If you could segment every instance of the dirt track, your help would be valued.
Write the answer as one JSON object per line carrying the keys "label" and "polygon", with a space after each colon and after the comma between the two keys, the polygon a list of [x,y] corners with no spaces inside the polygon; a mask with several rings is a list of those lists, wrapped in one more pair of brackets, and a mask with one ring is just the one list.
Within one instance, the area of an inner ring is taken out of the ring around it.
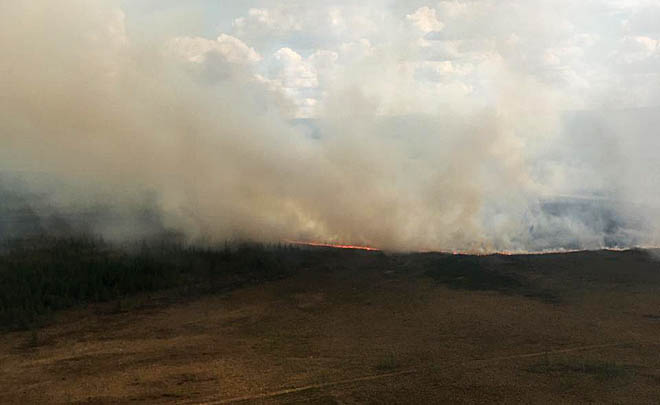
{"label": "dirt track", "polygon": [[597,252],[589,254],[524,259],[492,258],[481,264],[487,268],[505,269],[508,274],[520,274],[559,297],[555,301],[528,293],[450,288],[426,275],[427,261],[402,257],[386,258],[378,254],[362,254],[340,258],[323,268],[301,269],[291,278],[237,290],[229,294],[182,300],[169,293],[133,299],[120,310],[112,303],[60,314],[52,324],[34,335],[28,331],[0,335],[0,403],[107,403],[130,402],[157,403],[469,403],[554,402],[657,403],[660,399],[660,284],[658,280],[660,265],[639,254]]}

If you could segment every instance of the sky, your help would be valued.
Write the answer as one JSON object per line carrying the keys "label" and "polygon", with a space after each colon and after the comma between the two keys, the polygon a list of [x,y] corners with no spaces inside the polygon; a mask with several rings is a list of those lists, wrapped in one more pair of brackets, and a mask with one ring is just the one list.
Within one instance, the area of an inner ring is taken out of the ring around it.
{"label": "sky", "polygon": [[[127,31],[135,35],[169,41],[190,60],[203,64],[207,53],[216,52],[231,61],[245,63],[257,77],[285,94],[296,106],[295,116],[308,117],[317,115],[325,93],[339,80],[372,80],[379,83],[366,82],[388,114],[433,112],[449,99],[454,104],[459,98],[473,104],[475,98],[485,104],[496,103],[497,91],[494,75],[498,69],[510,69],[561,92],[565,109],[620,109],[658,105],[659,65],[660,5],[654,1],[617,0],[581,1],[452,1],[429,3],[414,1],[325,2],[303,1],[276,2],[268,1],[138,1],[124,2]],[[395,90],[413,93],[409,105],[386,105]],[[362,72],[367,78],[346,71],[370,61],[379,72]],[[395,83],[382,81],[388,77],[396,79]]]}
{"label": "sky", "polygon": [[[136,0],[130,1],[37,1],[0,4],[0,90],[6,95],[0,102],[0,172],[25,174],[20,187],[47,196],[49,206],[64,210],[102,204],[124,207],[150,201],[162,215],[164,226],[182,230],[191,240],[241,238],[269,241],[300,240],[362,244],[393,250],[521,251],[655,245],[660,237],[660,137],[660,2],[648,0],[569,0],[333,1]],[[112,233],[119,238],[136,231],[130,227]]]}

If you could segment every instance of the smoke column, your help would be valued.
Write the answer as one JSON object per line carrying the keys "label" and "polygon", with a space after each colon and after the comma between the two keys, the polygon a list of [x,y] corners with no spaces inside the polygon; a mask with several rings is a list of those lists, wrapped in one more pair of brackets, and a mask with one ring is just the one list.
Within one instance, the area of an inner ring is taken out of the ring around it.
{"label": "smoke column", "polygon": [[[473,1],[430,4],[369,2],[362,6],[298,3],[283,7],[267,1],[237,14],[226,32],[211,34],[178,32],[196,24],[195,13],[177,13],[176,24],[164,17],[141,20],[131,2],[66,0],[60,1],[7,1],[0,3],[0,189],[5,217],[17,211],[7,205],[30,205],[30,215],[52,218],[59,212],[115,213],[102,221],[91,222],[94,231],[115,239],[137,238],[169,228],[183,232],[189,240],[207,239],[302,240],[365,245],[394,250],[526,251],[657,245],[659,235],[660,179],[659,145],[660,33],[643,15],[660,15],[660,8],[640,3],[629,10],[621,2]],[[228,2],[217,13],[234,13],[238,3]],[[313,49],[299,38],[316,41]],[[154,212],[146,221],[140,212]]]}

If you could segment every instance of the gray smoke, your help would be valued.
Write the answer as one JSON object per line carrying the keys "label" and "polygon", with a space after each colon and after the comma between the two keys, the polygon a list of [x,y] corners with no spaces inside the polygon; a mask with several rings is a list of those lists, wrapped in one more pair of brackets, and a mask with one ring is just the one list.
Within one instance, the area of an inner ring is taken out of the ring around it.
{"label": "gray smoke", "polygon": [[[494,8],[492,2],[441,2],[438,11],[456,5],[443,23],[413,3],[392,26],[392,34],[376,43],[353,41],[341,49],[353,55],[360,45],[367,50],[323,76],[324,69],[338,59],[331,53],[319,53],[307,62],[289,50],[276,53],[283,72],[299,79],[270,79],[249,64],[259,62],[261,54],[229,35],[215,41],[183,36],[162,37],[165,26],[153,27],[153,35],[127,28],[126,15],[118,1],[61,0],[0,3],[0,168],[3,173],[0,189],[0,231],[5,235],[47,231],[99,233],[113,239],[142,238],[176,229],[191,239],[312,240],[370,245],[391,250],[431,250],[520,251],[657,245],[659,235],[660,163],[657,158],[660,109],[651,107],[659,94],[655,78],[623,108],[618,90],[598,85],[577,102],[575,92],[552,81],[569,73],[540,67],[540,62],[524,57],[523,50],[555,41],[554,29],[534,24],[559,16],[546,14],[549,2],[510,2]],[[324,76],[326,81],[313,113],[301,114],[299,99],[289,97],[290,89],[312,88]],[[598,78],[608,50],[594,46],[575,64]],[[605,24],[608,17],[586,15],[595,5],[567,8],[574,24]],[[235,29],[256,44],[267,39],[248,25],[261,14],[254,12]],[[389,7],[374,3],[383,24],[394,21],[400,6]],[[450,71],[470,78],[472,84],[434,83]],[[298,4],[300,24],[277,29],[305,30],[306,6]],[[550,65],[570,51],[569,46],[543,56]],[[618,78],[630,78],[628,67],[618,66]],[[466,8],[482,4],[483,8],[463,17]],[[317,62],[314,78],[303,69]],[[288,15],[286,8],[269,17]],[[485,18],[490,24],[474,24]]]}

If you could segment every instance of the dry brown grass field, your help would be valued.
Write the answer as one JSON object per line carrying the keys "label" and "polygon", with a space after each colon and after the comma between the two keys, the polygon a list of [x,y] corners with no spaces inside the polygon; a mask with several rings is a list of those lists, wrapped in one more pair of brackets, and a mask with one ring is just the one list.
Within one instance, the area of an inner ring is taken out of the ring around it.
{"label": "dry brown grass field", "polygon": [[604,251],[545,255],[472,257],[435,254],[388,255],[378,252],[341,251],[311,265],[301,264],[286,278],[244,285],[223,293],[181,296],[170,290],[133,295],[118,301],[104,302],[58,312],[40,329],[3,332],[0,336],[0,404],[81,403],[100,404],[135,403],[223,404],[228,403],[307,403],[332,404],[399,403],[660,403],[660,264],[649,251],[634,250],[618,252]]}

